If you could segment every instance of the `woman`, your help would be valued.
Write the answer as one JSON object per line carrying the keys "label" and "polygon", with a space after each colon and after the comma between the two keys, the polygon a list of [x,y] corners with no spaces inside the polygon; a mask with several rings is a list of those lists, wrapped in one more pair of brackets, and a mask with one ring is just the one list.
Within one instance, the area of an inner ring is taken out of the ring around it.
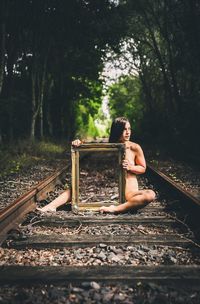
{"label": "woman", "polygon": [[[126,183],[125,194],[126,202],[118,205],[104,206],[99,209],[100,212],[113,213],[118,213],[125,212],[132,209],[138,209],[143,207],[155,199],[155,194],[153,190],[138,190],[138,184],[136,175],[144,173],[146,169],[146,163],[143,152],[140,146],[135,143],[130,141],[131,132],[131,128],[129,120],[123,117],[118,117],[113,121],[110,132],[109,143],[124,143],[126,148],[125,158],[122,163],[123,168],[126,170]],[[50,211],[56,211],[56,208],[66,203],[67,202],[71,201],[71,192],[69,189],[64,192],[61,195],[46,206],[38,210],[43,212]],[[72,146],[79,146],[82,142],[78,139],[72,142]]]}
{"label": "woman", "polygon": [[131,132],[131,128],[129,120],[123,117],[119,117],[114,120],[112,124],[110,133],[109,142],[113,143],[114,142],[124,143],[126,148],[125,158],[122,163],[123,168],[126,170],[126,181],[125,196],[126,202],[118,205],[104,206],[100,208],[100,212],[119,213],[124,212],[133,209],[138,209],[143,207],[155,199],[155,194],[153,190],[138,190],[138,184],[136,175],[144,173],[146,169],[146,163],[143,152],[140,146],[135,143],[130,141]]}

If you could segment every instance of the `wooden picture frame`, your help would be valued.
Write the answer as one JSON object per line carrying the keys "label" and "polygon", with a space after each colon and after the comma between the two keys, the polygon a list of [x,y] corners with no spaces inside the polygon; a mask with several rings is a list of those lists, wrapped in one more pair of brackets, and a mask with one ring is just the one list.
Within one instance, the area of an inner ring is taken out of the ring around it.
{"label": "wooden picture frame", "polygon": [[121,165],[124,158],[125,152],[125,145],[120,143],[87,143],[81,145],[77,147],[71,147],[72,167],[72,209],[74,212],[81,211],[86,211],[90,210],[92,211],[96,211],[102,206],[106,203],[96,202],[88,203],[84,203],[80,202],[79,195],[79,186],[80,164],[80,156],[81,152],[111,152],[117,152],[118,156],[118,163],[119,177],[118,182],[119,198],[118,202],[114,201],[106,204],[108,206],[112,204],[117,205],[117,204],[125,202],[125,171]]}

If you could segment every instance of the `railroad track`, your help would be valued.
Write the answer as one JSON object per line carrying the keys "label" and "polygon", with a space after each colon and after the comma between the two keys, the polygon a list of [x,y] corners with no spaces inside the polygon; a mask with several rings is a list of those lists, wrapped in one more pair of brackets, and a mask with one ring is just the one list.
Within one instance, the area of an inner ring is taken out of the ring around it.
{"label": "railroad track", "polygon": [[[121,282],[128,284],[146,283],[165,284],[173,287],[182,286],[192,289],[196,288],[196,293],[200,292],[200,260],[199,227],[198,219],[199,213],[199,201],[178,186],[166,176],[151,166],[148,166],[147,175],[148,179],[156,179],[156,186],[162,184],[163,194],[154,202],[137,212],[120,215],[107,215],[90,212],[82,212],[75,214],[70,211],[60,211],[56,213],[39,215],[35,210],[37,201],[44,198],[54,186],[63,176],[67,169],[67,167],[53,175],[0,213],[0,225],[3,244],[3,255],[12,256],[12,258],[7,258],[8,263],[4,263],[0,268],[0,284],[24,284],[67,283],[79,284],[83,282],[105,282],[102,284],[117,284]],[[12,228],[14,233],[6,235]],[[19,224],[25,216],[24,222],[20,225]]]}

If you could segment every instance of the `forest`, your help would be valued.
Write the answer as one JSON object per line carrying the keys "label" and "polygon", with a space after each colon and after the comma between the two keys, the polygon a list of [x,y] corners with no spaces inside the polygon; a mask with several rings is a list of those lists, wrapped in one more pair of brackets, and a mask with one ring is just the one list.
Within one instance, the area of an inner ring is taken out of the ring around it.
{"label": "forest", "polygon": [[[32,141],[48,138],[52,140],[64,140],[69,141],[78,136],[92,138],[107,136],[107,127],[112,119],[117,116],[125,116],[129,118],[137,137],[147,143],[160,145],[177,153],[197,155],[199,154],[200,79],[200,2],[195,0],[69,0],[0,0],[0,144],[6,144],[24,139]],[[102,75],[107,61],[124,72],[121,76],[110,82]],[[108,100],[109,118],[102,109],[102,104],[106,94]],[[104,131],[98,129],[97,121],[106,127]]]}

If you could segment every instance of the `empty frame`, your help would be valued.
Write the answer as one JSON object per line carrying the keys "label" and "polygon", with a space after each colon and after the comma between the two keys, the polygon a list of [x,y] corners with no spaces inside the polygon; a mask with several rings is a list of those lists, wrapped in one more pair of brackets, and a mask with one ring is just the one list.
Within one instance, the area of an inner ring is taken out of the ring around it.
{"label": "empty frame", "polygon": [[[83,144],[77,147],[72,147],[71,151],[72,159],[72,211],[85,211],[90,210],[94,211],[98,210],[100,206],[105,206],[121,204],[125,201],[125,174],[122,165],[122,160],[124,159],[125,151],[125,145],[118,143],[86,143],[88,144]],[[85,171],[81,172],[81,159],[85,159],[86,166],[92,170],[93,175]],[[112,180],[114,169],[115,171],[115,176],[117,176],[117,181],[116,185]],[[87,197],[83,198],[80,191],[81,187],[85,191]],[[96,194],[93,190],[92,195],[90,189],[94,190],[95,181],[98,184]],[[118,195],[111,193],[111,189],[115,189],[118,188]],[[106,179],[106,185],[101,189],[102,184]],[[99,180],[99,176],[104,176],[103,181]],[[105,199],[101,198],[102,194],[108,197]],[[101,200],[97,202],[97,196]],[[102,166],[106,163],[106,168]],[[109,159],[106,161],[106,156]],[[95,176],[95,172],[97,172]]]}

